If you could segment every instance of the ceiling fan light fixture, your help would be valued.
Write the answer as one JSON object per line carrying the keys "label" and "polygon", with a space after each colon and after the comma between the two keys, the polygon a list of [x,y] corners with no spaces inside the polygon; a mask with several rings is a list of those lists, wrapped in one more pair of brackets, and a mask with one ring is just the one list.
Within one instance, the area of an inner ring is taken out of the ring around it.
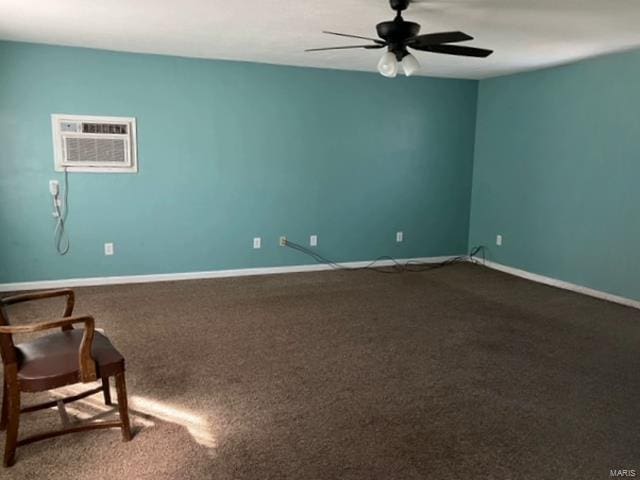
{"label": "ceiling fan light fixture", "polygon": [[387,51],[380,60],[378,64],[378,70],[380,74],[384,76],[390,78],[395,78],[398,72],[398,62],[394,53]]}
{"label": "ceiling fan light fixture", "polygon": [[407,77],[412,75],[420,69],[420,65],[418,61],[411,53],[403,57],[401,64],[404,72]]}

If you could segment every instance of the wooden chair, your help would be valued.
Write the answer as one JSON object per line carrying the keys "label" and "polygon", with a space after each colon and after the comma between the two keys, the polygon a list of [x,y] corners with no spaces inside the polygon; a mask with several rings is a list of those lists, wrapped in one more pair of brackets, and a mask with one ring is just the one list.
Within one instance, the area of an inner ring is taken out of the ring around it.
{"label": "wooden chair", "polygon": [[[37,441],[65,434],[95,429],[121,428],[123,441],[130,441],[131,435],[127,402],[124,359],[105,336],[94,330],[94,319],[90,316],[72,316],[74,304],[74,293],[71,289],[23,294],[0,299],[0,350],[4,367],[3,398],[0,420],[0,430],[6,430],[4,466],[9,467],[14,464],[16,448]],[[21,408],[20,403],[21,392],[40,392],[78,383],[92,382],[101,379],[102,386],[60,400],[65,404],[98,393],[103,392],[105,404],[111,405],[109,382],[111,376],[115,377],[120,421],[99,421],[42,433],[18,440],[19,414],[53,407],[59,404],[56,400]],[[44,299],[66,295],[66,307],[62,318],[21,326],[10,326],[5,307],[17,303]],[[14,345],[13,334],[38,332],[58,328],[62,331],[42,336],[32,341]],[[75,324],[84,324],[84,329],[73,329]]]}

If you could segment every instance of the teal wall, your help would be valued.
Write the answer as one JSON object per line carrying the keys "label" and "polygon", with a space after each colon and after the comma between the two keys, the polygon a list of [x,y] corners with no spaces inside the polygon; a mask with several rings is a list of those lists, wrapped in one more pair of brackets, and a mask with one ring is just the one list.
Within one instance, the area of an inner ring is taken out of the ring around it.
{"label": "teal wall", "polygon": [[[304,243],[310,234],[319,234],[320,252],[341,261],[370,259],[382,255],[405,257],[459,254],[467,250],[477,84],[471,81],[419,78],[386,79],[376,74],[187,59],[4,42],[0,42],[0,283],[81,277],[181,272],[314,263],[311,259],[276,245],[280,234]],[[133,116],[137,117],[139,174],[70,174],[70,211],[68,228],[72,250],[65,258],[55,254],[48,179],[62,177],[54,172],[50,120],[51,113]],[[103,243],[113,241],[117,252],[112,258],[103,256]],[[252,250],[252,237],[263,236],[263,249]],[[405,231],[405,243],[395,244],[395,230]]]}
{"label": "teal wall", "polygon": [[[482,81],[479,88],[470,242],[489,246],[488,258],[503,264],[619,295],[640,300],[640,83],[640,51],[608,56],[567,66]],[[494,245],[497,233],[504,235],[504,245],[499,248]]]}

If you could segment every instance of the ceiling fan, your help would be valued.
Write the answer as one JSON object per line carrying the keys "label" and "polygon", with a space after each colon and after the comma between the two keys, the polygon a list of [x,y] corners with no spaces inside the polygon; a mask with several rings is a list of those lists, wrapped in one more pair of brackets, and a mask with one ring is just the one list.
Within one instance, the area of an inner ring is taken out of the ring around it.
{"label": "ceiling fan", "polygon": [[408,8],[411,0],[389,0],[391,8],[397,12],[394,20],[378,23],[376,28],[379,39],[335,32],[326,31],[322,33],[373,41],[369,44],[307,49],[306,52],[360,48],[369,49],[378,49],[387,48],[387,52],[383,55],[378,64],[378,70],[383,76],[392,78],[397,75],[400,62],[406,76],[410,76],[420,68],[418,61],[408,50],[407,48],[435,53],[473,57],[486,57],[494,52],[490,50],[449,44],[473,40],[471,36],[459,31],[432,33],[419,35],[420,25],[413,22],[405,21],[402,17],[402,12]]}

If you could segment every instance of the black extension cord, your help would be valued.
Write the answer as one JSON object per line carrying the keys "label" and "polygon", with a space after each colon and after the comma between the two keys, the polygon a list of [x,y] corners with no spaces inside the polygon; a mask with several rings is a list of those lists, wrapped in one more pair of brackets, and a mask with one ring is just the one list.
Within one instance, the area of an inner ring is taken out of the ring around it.
{"label": "black extension cord", "polygon": [[[380,273],[387,273],[423,272],[436,269],[459,263],[463,263],[474,260],[477,255],[481,253],[483,261],[485,260],[484,254],[485,246],[475,246],[468,255],[454,257],[443,262],[433,263],[429,263],[413,261],[402,263],[390,256],[380,256],[367,265],[360,267],[349,267],[329,259],[303,246],[285,239],[283,245],[312,257],[315,261],[322,264],[326,264],[337,270],[354,271],[371,270]],[[382,260],[388,260],[394,264],[387,267],[380,267],[375,264]]]}

